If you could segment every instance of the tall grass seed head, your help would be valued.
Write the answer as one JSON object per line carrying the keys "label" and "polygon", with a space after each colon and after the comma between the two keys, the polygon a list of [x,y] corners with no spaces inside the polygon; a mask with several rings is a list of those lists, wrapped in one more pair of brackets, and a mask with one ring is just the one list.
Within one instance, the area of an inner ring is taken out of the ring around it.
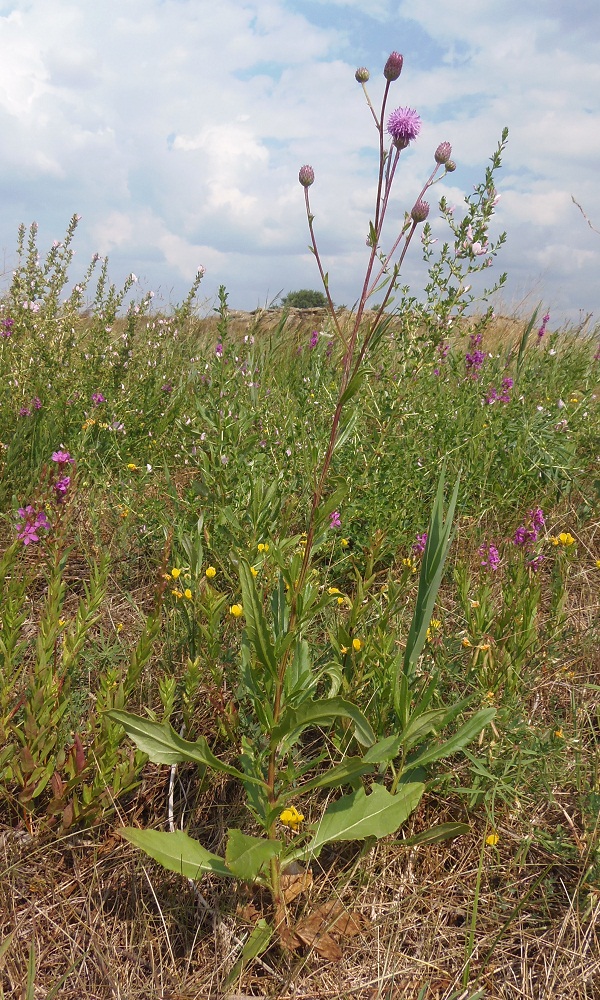
{"label": "tall grass seed head", "polygon": [[403,56],[396,51],[393,51],[388,58],[384,67],[383,73],[386,80],[392,82],[398,79],[401,73],[403,65]]}

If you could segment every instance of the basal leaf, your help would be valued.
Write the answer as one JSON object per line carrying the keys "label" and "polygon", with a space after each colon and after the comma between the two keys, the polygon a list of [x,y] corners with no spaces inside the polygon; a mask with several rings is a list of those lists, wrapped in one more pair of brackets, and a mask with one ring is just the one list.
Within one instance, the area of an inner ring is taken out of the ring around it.
{"label": "basal leaf", "polygon": [[225,988],[229,986],[237,980],[249,962],[264,952],[267,948],[273,933],[273,929],[263,917],[256,924],[245,943],[240,957],[228,974],[224,984]]}
{"label": "basal leaf", "polygon": [[227,877],[235,877],[222,858],[208,851],[197,841],[181,830],[170,832],[124,828],[119,831],[130,843],[139,848],[166,868],[192,879],[199,879],[203,874],[211,873]]}
{"label": "basal leaf", "polygon": [[265,783],[259,779],[247,776],[235,768],[223,762],[212,753],[204,737],[200,737],[196,742],[186,741],[176,733],[167,721],[160,723],[141,718],[133,714],[118,710],[111,710],[106,713],[112,720],[121,724],[127,733],[142,752],[147,753],[152,762],[170,765],[187,761],[206,766],[223,773],[266,787]]}
{"label": "basal leaf", "polygon": [[228,839],[225,858],[226,863],[230,871],[239,878],[245,881],[253,881],[261,870],[272,858],[280,853],[283,845],[280,841],[246,835],[238,829],[230,829]]}
{"label": "basal leaf", "polygon": [[369,795],[362,788],[335,801],[325,812],[313,838],[307,846],[307,852],[317,854],[325,844],[337,841],[360,840],[371,837],[380,838],[395,832],[415,809],[419,802],[425,787],[422,782],[402,784],[394,796],[383,785],[373,784]]}

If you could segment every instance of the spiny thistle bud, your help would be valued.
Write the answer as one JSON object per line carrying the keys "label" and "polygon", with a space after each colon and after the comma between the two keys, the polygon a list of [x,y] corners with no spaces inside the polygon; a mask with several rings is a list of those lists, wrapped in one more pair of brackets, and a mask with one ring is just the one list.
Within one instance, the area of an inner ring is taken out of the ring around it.
{"label": "spiny thistle bud", "polygon": [[370,76],[369,70],[365,67],[361,67],[356,70],[355,74],[355,78],[357,82],[361,83],[365,83],[369,80]]}
{"label": "spiny thistle bud", "polygon": [[412,220],[416,223],[424,222],[428,216],[430,209],[429,203],[420,199],[419,199],[412,208],[411,215]]}
{"label": "spiny thistle bud", "polygon": [[440,143],[436,150],[434,155],[435,161],[439,164],[446,164],[451,157],[452,149],[451,144],[447,141]]}
{"label": "spiny thistle bud", "polygon": [[445,170],[448,172],[452,172],[457,169],[456,168],[456,163],[452,160],[447,160],[445,164]]}
{"label": "spiny thistle bud", "polygon": [[403,63],[403,56],[395,51],[390,54],[387,60],[383,71],[385,79],[391,82],[397,80],[401,74]]}
{"label": "spiny thistle bud", "polygon": [[307,188],[313,184],[315,178],[313,168],[309,165],[303,165],[300,169],[298,177],[300,183],[303,187]]}

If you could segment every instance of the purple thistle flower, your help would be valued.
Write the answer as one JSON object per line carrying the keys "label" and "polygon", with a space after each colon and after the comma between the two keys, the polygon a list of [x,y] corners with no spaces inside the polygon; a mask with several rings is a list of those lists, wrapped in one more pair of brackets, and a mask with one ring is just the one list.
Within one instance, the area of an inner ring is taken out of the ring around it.
{"label": "purple thistle flower", "polygon": [[331,512],[329,516],[330,518],[330,528],[339,528],[342,526],[341,521],[340,514],[338,510],[336,510]]}
{"label": "purple thistle flower", "polygon": [[394,145],[400,149],[406,148],[411,140],[414,140],[419,134],[421,127],[421,118],[415,110],[408,107],[399,107],[390,114],[388,121],[387,128],[388,133],[392,138]]}
{"label": "purple thistle flower", "polygon": [[92,394],[91,399],[94,406],[98,406],[107,400],[101,392],[96,392]]}
{"label": "purple thistle flower", "polygon": [[482,557],[481,560],[480,565],[488,567],[492,571],[497,571],[500,565],[500,556],[497,547],[493,545],[482,545],[478,550],[479,555]]}
{"label": "purple thistle flower", "polygon": [[427,531],[421,534],[417,534],[415,542],[412,547],[412,551],[417,555],[421,555],[424,553],[427,541],[428,536]]}

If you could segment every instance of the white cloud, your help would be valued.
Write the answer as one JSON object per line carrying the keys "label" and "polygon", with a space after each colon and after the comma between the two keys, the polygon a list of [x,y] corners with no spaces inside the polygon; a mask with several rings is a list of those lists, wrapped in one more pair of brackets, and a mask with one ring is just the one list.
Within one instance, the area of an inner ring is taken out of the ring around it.
{"label": "white cloud", "polygon": [[[418,108],[425,122],[419,142],[403,156],[389,218],[397,223],[411,206],[431,166],[433,150],[442,139],[450,139],[459,168],[446,188],[457,205],[482,172],[505,124],[512,130],[498,186],[503,194],[494,225],[510,233],[500,266],[520,281],[536,282],[542,268],[544,293],[566,311],[597,307],[595,277],[600,238],[591,232],[571,202],[572,193],[600,228],[600,201],[596,167],[600,154],[600,44],[584,16],[586,4],[576,1],[567,14],[559,0],[551,0],[541,9],[530,0],[508,0],[496,6],[465,0],[458,11],[444,0],[360,3],[354,0],[134,0],[75,5],[69,0],[19,0],[0,17],[0,83],[2,244],[10,250],[18,222],[36,218],[50,243],[74,211],[81,212],[80,255],[111,252],[114,268],[146,275],[148,283],[173,286],[183,294],[200,261],[207,266],[206,289],[227,283],[234,304],[255,306],[270,290],[319,285],[313,258],[306,253],[307,229],[297,170],[302,163],[311,162],[317,175],[310,199],[336,300],[350,302],[359,286],[367,227],[375,190],[373,167],[377,135],[347,58],[351,42],[346,17],[361,19],[360,56],[373,52],[371,93],[376,101],[381,85],[382,23],[387,37],[415,37],[422,50],[405,53],[404,71],[389,100]],[[416,262],[408,264],[407,275],[419,273]]]}

